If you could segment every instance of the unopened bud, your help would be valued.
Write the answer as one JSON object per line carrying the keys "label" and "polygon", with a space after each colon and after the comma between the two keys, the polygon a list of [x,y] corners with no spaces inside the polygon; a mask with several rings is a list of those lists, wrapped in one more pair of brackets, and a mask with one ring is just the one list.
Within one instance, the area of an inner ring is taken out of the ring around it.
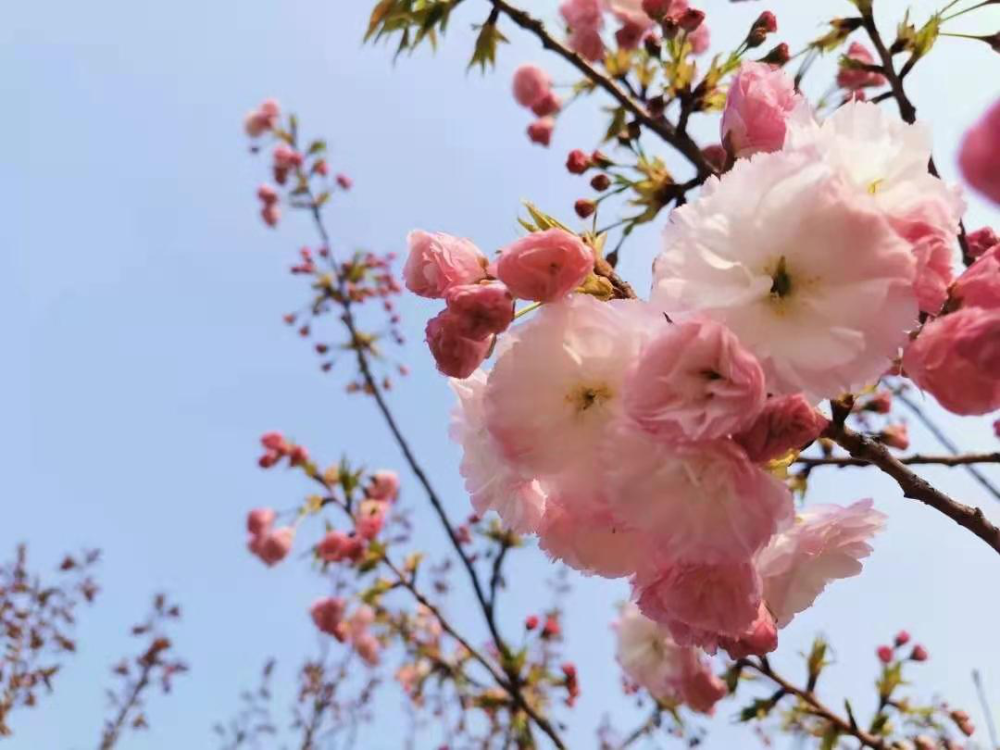
{"label": "unopened bud", "polygon": [[598,191],[604,191],[610,186],[611,182],[609,177],[605,174],[597,174],[591,181],[592,188]]}
{"label": "unopened bud", "polygon": [[783,66],[789,61],[790,57],[789,46],[785,43],[780,43],[770,50],[764,57],[760,58],[759,62],[766,63],[779,67]]}
{"label": "unopened bud", "polygon": [[677,23],[679,27],[688,33],[696,31],[701,25],[705,17],[705,13],[700,10],[692,8],[688,8],[677,18]]}
{"label": "unopened bud", "polygon": [[777,31],[777,24],[776,19],[773,13],[769,11],[764,11],[758,18],[752,26],[746,40],[746,44],[748,48],[755,48],[763,44],[768,34]]}
{"label": "unopened bud", "polygon": [[582,174],[588,170],[592,164],[590,157],[583,151],[579,149],[575,149],[569,153],[566,165],[569,172],[573,174]]}
{"label": "unopened bud", "polygon": [[577,214],[581,218],[586,218],[592,215],[596,209],[596,204],[594,201],[586,199],[581,199],[576,201],[574,208]]}

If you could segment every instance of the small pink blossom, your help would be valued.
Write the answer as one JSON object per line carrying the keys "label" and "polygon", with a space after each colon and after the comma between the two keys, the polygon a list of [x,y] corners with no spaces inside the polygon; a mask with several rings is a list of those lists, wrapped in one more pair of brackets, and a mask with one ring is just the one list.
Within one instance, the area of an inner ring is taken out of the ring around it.
{"label": "small pink blossom", "polygon": [[280,108],[275,99],[268,99],[263,101],[257,109],[252,111],[245,117],[244,126],[247,135],[253,138],[259,137],[264,133],[273,129],[280,115]]}
{"label": "small pink blossom", "polygon": [[276,169],[290,170],[295,169],[301,166],[303,162],[303,155],[284,143],[280,143],[274,148],[273,155],[273,161]]}
{"label": "small pink blossom", "polygon": [[339,187],[344,190],[350,190],[353,186],[353,182],[352,178],[345,174],[337,174],[335,179]]}
{"label": "small pink blossom", "polygon": [[446,309],[428,321],[425,331],[425,339],[432,354],[439,372],[450,377],[461,379],[469,377],[485,359],[491,347],[491,339],[473,339],[462,335],[463,323],[460,317]]}
{"label": "small pink blossom", "polygon": [[751,461],[762,463],[778,458],[790,450],[803,448],[816,439],[829,424],[828,420],[820,414],[801,393],[787,396],[776,396],[768,399],[759,415],[748,429],[734,436],[734,440],[743,447]]}
{"label": "small pink blossom", "polygon": [[355,650],[365,663],[371,666],[378,665],[380,658],[381,645],[378,640],[370,633],[366,633],[353,640],[352,644]]}
{"label": "small pink blossom", "polygon": [[997,244],[989,251],[979,257],[957,280],[954,285],[952,294],[963,307],[981,307],[987,309],[1000,309],[1000,244]]}
{"label": "small pink blossom", "polygon": [[531,108],[532,112],[538,117],[542,118],[554,115],[560,111],[562,106],[562,101],[554,92],[550,91],[547,95],[537,101]]}
{"label": "small pink blossom", "polygon": [[894,658],[894,650],[889,645],[882,645],[877,648],[876,653],[879,660],[884,664],[890,664]]}
{"label": "small pink blossom", "polygon": [[974,188],[995,202],[1000,204],[1000,100],[991,106],[981,120],[968,131],[962,144],[959,156],[959,165],[966,180]]}
{"label": "small pink blossom", "polygon": [[742,65],[731,83],[721,123],[722,143],[737,157],[746,157],[759,152],[773,152],[781,149],[785,141],[786,123],[796,110],[801,110],[806,106],[802,98],[795,90],[794,82],[783,70],[764,63],[747,62]]}
{"label": "small pink blossom", "polygon": [[634,584],[640,610],[648,617],[667,626],[678,644],[700,646],[714,652],[720,638],[739,638],[752,626],[758,617],[761,600],[761,580],[753,564],[748,562],[709,564],[675,563],[651,580],[638,579]]}
{"label": "small pink blossom", "polygon": [[383,469],[372,473],[369,479],[369,482],[365,489],[366,497],[385,502],[394,502],[397,498],[399,493],[400,483],[398,475],[395,471]]}
{"label": "small pink blossom", "polygon": [[274,187],[266,183],[260,185],[257,190],[257,197],[265,206],[276,203],[279,199],[278,193]]}
{"label": "small pink blossom", "polygon": [[914,288],[921,311],[933,314],[938,313],[948,297],[948,288],[954,277],[952,264],[955,241],[955,230],[951,207],[935,196],[921,202],[914,207],[890,218],[890,222],[903,239],[910,243],[916,262],[916,273],[914,281]]}
{"label": "small pink blossom", "polygon": [[279,222],[281,215],[281,208],[275,203],[269,203],[261,207],[261,217],[265,224],[270,227],[275,227]]}
{"label": "small pink blossom", "polygon": [[451,287],[475,283],[485,278],[487,261],[484,255],[471,241],[441,233],[430,233],[415,229],[407,237],[409,254],[403,271],[406,287],[419,296],[430,298],[442,298]]}
{"label": "small pink blossom", "polygon": [[921,662],[928,661],[929,655],[925,647],[919,644],[914,646],[910,656],[913,661]]}
{"label": "small pink blossom", "polygon": [[269,508],[259,508],[250,511],[247,518],[247,528],[250,534],[254,536],[258,536],[264,533],[271,528],[276,517],[275,511]]}
{"label": "small pink blossom", "polygon": [[[882,74],[857,68],[842,62],[837,77],[837,85],[845,89],[855,90],[867,87],[878,87],[884,85],[886,81]],[[849,60],[861,65],[872,65],[876,62],[870,51],[863,45],[857,42],[853,42],[848,49],[845,57]]]}
{"label": "small pink blossom", "polygon": [[541,118],[530,124],[527,130],[529,138],[532,142],[546,147],[550,145],[552,135],[555,125],[555,120],[549,116]]}
{"label": "small pink blossom", "polygon": [[583,283],[594,267],[594,255],[591,249],[575,235],[562,229],[551,229],[541,232],[534,232],[508,246],[502,251],[497,266],[497,274],[513,295],[520,299],[550,302],[566,296]]}
{"label": "small pink blossom", "polygon": [[570,32],[567,42],[571,49],[592,62],[600,61],[604,55],[604,45],[600,35],[600,31],[604,24],[602,0],[565,0],[560,7],[560,12],[567,24]]}
{"label": "small pink blossom", "polygon": [[480,284],[461,285],[451,288],[446,295],[448,312],[455,318],[458,333],[468,338],[480,340],[505,331],[513,321],[514,311],[514,300],[504,283],[492,282]]}
{"label": "small pink blossom", "polygon": [[967,235],[967,241],[969,249],[969,255],[974,258],[977,258],[1000,243],[1000,238],[991,227],[985,226]]}
{"label": "small pink blossom", "polygon": [[340,562],[346,560],[356,561],[361,557],[364,551],[364,544],[359,537],[334,530],[327,533],[317,546],[316,551],[319,558],[326,562]]}
{"label": "small pink blossom", "polygon": [[384,525],[387,505],[383,501],[369,499],[361,502],[355,515],[355,527],[358,534],[362,539],[371,541],[378,535]]}
{"label": "small pink blossom", "polygon": [[724,326],[708,319],[696,319],[665,327],[643,350],[625,385],[625,410],[629,417],[645,431],[665,441],[703,441],[727,436],[749,426],[762,409],[766,398],[765,376],[755,357],[744,349],[734,335]]}
{"label": "small pink blossom", "polygon": [[513,91],[515,99],[522,107],[531,108],[544,99],[551,93],[552,82],[550,76],[545,70],[534,64],[524,64],[516,69],[513,80]]}
{"label": "small pink blossom", "polygon": [[341,624],[346,608],[346,603],[344,599],[339,597],[325,597],[315,601],[310,609],[310,615],[316,627],[321,631],[335,637],[339,637]]}
{"label": "small pink blossom", "polygon": [[710,44],[710,30],[707,24],[701,23],[693,32],[689,33],[687,38],[692,48],[692,54],[697,55],[701,55],[708,51]]}
{"label": "small pink blossom", "polygon": [[757,558],[757,568],[763,578],[764,598],[779,628],[785,627],[796,615],[808,608],[831,581],[858,575],[862,569],[861,560],[871,553],[870,539],[884,526],[885,515],[873,509],[871,500],[861,500],[847,507],[832,505],[812,506],[798,517],[795,523],[773,539]]}
{"label": "small pink blossom", "polygon": [[272,566],[283,560],[292,549],[295,531],[293,527],[284,527],[276,529],[268,529],[261,533],[252,537],[248,545],[249,549],[267,565]]}
{"label": "small pink blossom", "polygon": [[1000,310],[987,310],[977,307],[968,307],[943,316],[926,324],[917,339],[911,343],[904,353],[903,365],[907,375],[921,388],[934,395],[943,407],[956,414],[969,415],[984,414],[1000,408]]}

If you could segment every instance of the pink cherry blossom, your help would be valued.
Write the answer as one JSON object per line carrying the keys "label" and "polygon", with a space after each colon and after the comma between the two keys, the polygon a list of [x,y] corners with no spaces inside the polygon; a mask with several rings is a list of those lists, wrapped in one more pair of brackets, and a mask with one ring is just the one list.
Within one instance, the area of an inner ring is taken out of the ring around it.
{"label": "pink cherry blossom", "polygon": [[560,12],[569,28],[570,33],[567,42],[571,49],[590,61],[595,62],[601,60],[604,55],[604,47],[600,32],[604,24],[602,0],[565,0],[560,6]]}
{"label": "pink cherry blossom", "polygon": [[441,233],[430,233],[415,229],[407,237],[409,253],[403,272],[407,289],[420,296],[431,298],[442,298],[451,287],[475,283],[485,278],[486,258],[471,241]]}
{"label": "pink cherry blossom", "polygon": [[677,646],[666,628],[643,616],[636,605],[630,603],[623,607],[618,621],[614,625],[617,637],[616,657],[625,674],[631,681],[644,688],[656,699],[670,703],[686,703],[692,710],[702,713],[712,713],[715,703],[727,694],[725,684],[712,673],[710,667],[695,648]]}
{"label": "pink cherry blossom", "polygon": [[254,536],[258,536],[264,533],[271,528],[276,517],[275,511],[269,508],[258,508],[249,512],[247,519],[247,528],[250,534]]}
{"label": "pink cherry blossom", "polygon": [[352,644],[357,654],[361,657],[364,662],[370,666],[374,666],[378,664],[380,660],[381,645],[377,639],[371,633],[366,633],[353,640]]}
{"label": "pink cherry blossom", "polygon": [[533,114],[540,118],[545,118],[560,112],[562,105],[562,100],[553,92],[551,91],[536,102],[531,108]]}
{"label": "pink cherry blossom", "polygon": [[891,222],[902,237],[911,244],[916,262],[914,286],[921,311],[933,314],[938,313],[948,297],[948,289],[953,279],[953,258],[957,241],[950,206],[935,197],[921,202],[897,216],[891,217]]}
{"label": "pink cherry blossom", "polygon": [[497,264],[497,274],[513,295],[521,299],[551,302],[566,296],[583,283],[594,267],[594,255],[592,250],[573,233],[556,228],[544,231],[531,233],[503,249]]}
{"label": "pink cherry blossom", "polygon": [[762,365],[771,392],[780,395],[802,393],[813,402],[862,387],[884,373],[917,323],[918,310],[914,288],[915,261],[911,249],[867,196],[858,196],[828,164],[806,151],[784,151],[740,161],[721,178],[710,178],[699,198],[674,211],[664,233],[664,250],[655,261],[652,303],[674,316],[701,314],[727,326]]}
{"label": "pink cherry blossom", "polygon": [[808,106],[800,95],[796,93],[793,80],[782,70],[765,63],[746,62],[742,65],[731,83],[721,123],[722,143],[737,157],[746,157],[759,152],[772,152],[781,149],[785,141],[787,120],[793,116],[800,117],[808,110]]}
{"label": "pink cherry blossom", "polygon": [[677,644],[700,646],[714,652],[721,638],[739,638],[756,622],[761,601],[762,589],[761,579],[752,562],[704,564],[676,563],[655,577],[638,579],[633,583],[639,608],[646,616],[667,626]]}
{"label": "pink cherry blossom", "polygon": [[397,472],[390,470],[384,469],[373,472],[370,476],[368,484],[365,489],[366,496],[372,499],[390,503],[395,501],[399,494],[400,482]]}
{"label": "pink cherry blossom", "polygon": [[693,32],[689,33],[687,38],[692,48],[692,54],[697,55],[701,55],[708,51],[711,39],[709,26],[705,23],[701,23]]}
{"label": "pink cherry blossom", "polygon": [[888,425],[880,432],[878,436],[881,442],[890,447],[900,450],[907,450],[910,444],[907,424],[896,424]]}
{"label": "pink cherry blossom", "polygon": [[734,436],[734,440],[743,447],[751,461],[762,463],[778,458],[790,450],[803,448],[819,437],[829,423],[801,394],[778,396],[768,399],[759,415],[748,429]]}
{"label": "pink cherry blossom", "polygon": [[[518,329],[510,346],[499,355],[489,377],[484,399],[486,424],[503,457],[520,471],[534,478],[570,473],[560,481],[586,484],[596,471],[609,420],[619,412],[625,373],[644,343],[659,327],[668,325],[650,306],[638,301],[601,302],[588,295],[574,295],[559,302],[545,305]],[[499,265],[502,279],[505,275],[505,257]]]}
{"label": "pink cherry blossom", "polygon": [[549,116],[545,116],[530,124],[527,130],[529,138],[533,143],[547,147],[550,145],[552,135],[555,125],[555,120]]}
{"label": "pink cherry blossom", "polygon": [[974,258],[977,258],[1000,243],[1000,238],[991,227],[985,226],[967,235],[967,240],[969,248],[969,255]]}
{"label": "pink cherry blossom", "polygon": [[293,545],[295,531],[293,527],[283,527],[276,529],[267,529],[260,534],[252,537],[248,545],[251,552],[267,565],[272,566],[283,560],[289,553]]}
{"label": "pink cherry blossom", "polygon": [[941,317],[925,325],[918,338],[904,352],[903,363],[906,374],[922,389],[934,395],[942,406],[955,414],[970,415],[984,414],[1000,408],[1000,309],[988,310],[977,307],[967,307]]}
{"label": "pink cherry blossom", "polygon": [[981,120],[968,131],[962,144],[959,156],[959,164],[965,178],[971,186],[995,202],[1000,204],[1000,100],[989,109]]}
{"label": "pink cherry blossom", "polygon": [[953,290],[953,295],[963,307],[981,307],[987,309],[1000,309],[1000,244],[997,244],[989,251],[977,259],[955,282]]}
{"label": "pink cherry blossom", "polygon": [[366,540],[372,540],[379,534],[384,524],[387,505],[383,501],[368,499],[361,502],[355,515],[355,527],[359,536]]}
{"label": "pink cherry blossom", "polygon": [[858,575],[862,569],[861,560],[871,553],[870,539],[883,528],[885,515],[873,509],[871,500],[861,500],[849,506],[823,505],[812,506],[803,512],[789,528],[777,536],[757,557],[757,567],[763,579],[764,598],[779,627],[783,628],[799,613],[808,608],[831,581]]}
{"label": "pink cherry blossom", "polygon": [[[866,87],[876,87],[885,85],[885,78],[882,74],[852,67],[848,65],[842,64],[837,76],[837,85],[845,89],[860,89]],[[870,51],[863,45],[854,41],[847,50],[846,57],[850,60],[863,65],[872,65],[876,62]]]}
{"label": "pink cherry blossom", "polygon": [[643,0],[606,0],[607,7],[614,16],[624,24],[629,24],[643,29],[647,29],[653,25],[653,21],[643,8]]}
{"label": "pink cherry blossom", "polygon": [[612,510],[622,521],[651,535],[659,557],[666,563],[676,559],[698,562],[747,560],[767,544],[775,532],[792,517],[794,510],[791,494],[784,484],[748,461],[742,450],[730,440],[675,446],[654,443],[642,432],[625,425],[611,436],[602,452],[607,466],[604,476]]}
{"label": "pink cherry blossom", "polygon": [[259,137],[264,133],[273,129],[280,115],[280,108],[277,102],[273,99],[266,99],[257,109],[250,112],[246,117],[244,123],[244,127],[247,135],[253,138]]}
{"label": "pink cherry blossom", "polygon": [[483,401],[487,381],[485,372],[478,370],[465,380],[451,380],[451,386],[460,400],[452,414],[450,437],[462,446],[463,454],[460,470],[477,514],[484,515],[491,510],[496,511],[507,527],[519,533],[530,533],[537,530],[545,508],[546,494],[540,483],[520,472],[503,459],[500,449],[486,428]]}
{"label": "pink cherry blossom", "polygon": [[625,410],[629,417],[644,430],[666,441],[702,441],[726,436],[739,431],[751,423],[763,407],[766,397],[764,374],[755,357],[744,349],[730,331],[714,321],[697,319],[666,326],[643,350],[625,385]]}
{"label": "pink cherry blossom", "polygon": [[457,331],[460,335],[473,339],[484,339],[492,335],[501,333],[507,329],[513,320],[514,312],[514,300],[504,283],[492,282],[479,284],[461,285],[452,288],[446,293],[447,309],[455,319]]}
{"label": "pink cherry blossom", "polygon": [[281,208],[275,203],[270,203],[262,206],[260,214],[262,219],[267,226],[274,227],[278,224],[281,216]]}
{"label": "pink cherry blossom", "polygon": [[341,623],[346,609],[346,601],[340,597],[325,597],[315,601],[310,609],[310,615],[315,625],[320,631],[336,637],[339,636]]}
{"label": "pink cherry blossom", "polygon": [[551,78],[545,70],[534,64],[524,64],[516,69],[513,80],[513,91],[515,99],[522,107],[531,108],[544,99],[551,93]]}
{"label": "pink cherry blossom", "polygon": [[460,318],[446,309],[429,321],[425,330],[426,340],[439,371],[448,376],[458,378],[465,378],[475,371],[487,356],[491,345],[490,339],[472,339],[462,335],[463,324]]}

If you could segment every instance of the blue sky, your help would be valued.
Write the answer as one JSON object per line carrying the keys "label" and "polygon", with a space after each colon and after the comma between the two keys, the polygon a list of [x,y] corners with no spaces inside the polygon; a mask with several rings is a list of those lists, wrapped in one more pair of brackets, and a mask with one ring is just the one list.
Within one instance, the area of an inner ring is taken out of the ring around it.
{"label": "blue sky", "polygon": [[[508,95],[510,74],[520,61],[542,61],[561,82],[576,80],[513,27],[495,75],[466,74],[474,24],[486,17],[483,2],[466,2],[435,57],[426,50],[393,65],[390,51],[360,45],[370,2],[135,3],[20,2],[8,8],[0,37],[4,103],[0,191],[7,220],[0,223],[0,308],[9,365],[0,372],[6,422],[0,441],[7,477],[0,551],[27,539],[38,564],[53,564],[61,551],[87,545],[104,548],[101,601],[80,619],[80,652],[40,710],[15,716],[12,748],[60,750],[97,744],[109,666],[127,646],[124,635],[156,589],[167,589],[186,607],[176,644],[194,668],[170,699],[151,702],[152,731],[123,744],[131,750],[212,746],[209,726],[235,712],[237,691],[252,682],[267,655],[279,657],[286,703],[292,668],[318,641],[304,610],[324,585],[301,564],[266,570],[244,552],[243,515],[254,505],[294,506],[308,490],[298,478],[256,469],[257,436],[281,428],[332,461],[345,452],[369,466],[404,467],[370,404],[341,395],[341,379],[320,374],[307,347],[281,324],[280,315],[302,303],[306,289],[284,271],[298,245],[314,241],[306,223],[294,217],[272,233],[257,221],[254,193],[264,165],[248,156],[239,125],[244,112],[269,95],[300,114],[306,132],[330,140],[332,166],[355,177],[356,187],[332,211],[331,227],[340,249],[402,250],[406,231],[418,227],[468,236],[490,251],[515,238],[518,203],[526,197],[567,219],[586,185],[562,169],[567,150],[594,145],[603,126],[588,103],[561,120],[550,151],[529,145],[523,133],[529,119]],[[862,577],[836,586],[786,631],[777,663],[797,668],[797,655],[818,631],[834,639],[838,661],[823,686],[833,703],[847,693],[862,707],[870,702],[874,647],[904,626],[929,647],[933,659],[920,669],[919,686],[975,709],[970,670],[983,669],[994,703],[1000,702],[1000,652],[996,648],[995,554],[948,521],[902,497],[893,483],[870,471],[823,475],[813,488],[815,501],[848,502],[869,494],[891,519]],[[911,76],[913,97],[934,128],[939,165],[953,179],[956,140],[996,95],[996,57],[986,45],[949,39]],[[393,395],[393,404],[456,517],[468,511],[457,470],[458,451],[445,439],[450,394],[418,341],[434,305],[408,297],[403,305],[413,375]],[[570,605],[569,652],[580,663],[583,696],[573,715],[572,746],[587,747],[603,711],[632,715],[620,692],[608,623],[625,584],[578,577]],[[506,613],[510,628],[544,602],[543,579],[553,570],[535,550],[513,566]],[[847,3],[771,3],[792,48]],[[763,5],[706,3],[717,50],[734,45]],[[625,251],[624,272],[643,289],[657,244],[657,227],[649,227]],[[998,520],[1000,507],[958,471],[929,470],[926,475]],[[969,449],[997,446],[986,421],[940,418]],[[723,706],[706,747],[729,748],[754,742],[730,722],[733,704]],[[397,748],[407,726],[389,721],[366,748]],[[1000,219],[995,210],[973,197],[967,221],[971,228]],[[965,28],[995,31],[1000,11],[971,14]],[[458,621],[473,623],[464,594],[449,605]],[[878,0],[885,19],[895,21],[905,3]],[[417,487],[403,471],[407,501],[423,508]],[[554,19],[554,1],[536,1],[537,14]],[[707,143],[717,124],[708,119],[695,127]],[[916,448],[936,447],[915,425]],[[390,690],[385,705],[393,711],[402,699]],[[442,539],[428,531],[424,543],[436,549]],[[918,2],[918,18],[935,4]]]}

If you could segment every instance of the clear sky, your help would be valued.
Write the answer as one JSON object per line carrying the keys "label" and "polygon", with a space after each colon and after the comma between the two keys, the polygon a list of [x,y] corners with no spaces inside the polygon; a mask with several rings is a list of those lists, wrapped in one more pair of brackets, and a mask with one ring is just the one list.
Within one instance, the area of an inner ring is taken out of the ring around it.
{"label": "clear sky", "polygon": [[[317,638],[304,610],[324,585],[300,563],[267,570],[244,551],[243,516],[253,506],[293,507],[309,489],[296,477],[256,469],[257,436],[281,428],[332,461],[345,452],[358,461],[402,470],[407,501],[420,508],[424,501],[370,404],[343,396],[338,377],[321,375],[309,350],[279,320],[302,302],[306,289],[284,271],[298,245],[314,241],[306,223],[295,219],[270,232],[257,220],[254,194],[264,164],[248,157],[240,126],[244,112],[269,95],[300,114],[306,133],[330,139],[332,167],[355,177],[356,189],[333,210],[331,225],[341,249],[403,250],[405,233],[414,226],[464,235],[491,251],[516,237],[519,202],[524,197],[568,219],[586,184],[562,169],[567,150],[594,145],[604,124],[580,107],[561,120],[550,151],[529,145],[523,133],[529,118],[509,97],[510,74],[520,61],[542,61],[565,83],[576,79],[512,26],[495,75],[465,74],[474,24],[486,18],[485,2],[466,2],[435,57],[426,50],[393,65],[389,50],[360,46],[371,0],[134,3],[134,1],[9,3],[0,32],[0,80],[5,108],[0,155],[0,307],[8,365],[0,370],[4,420],[0,443],[6,480],[0,551],[27,539],[38,564],[53,565],[61,551],[87,545],[105,549],[100,604],[80,618],[80,651],[39,711],[16,714],[11,749],[66,750],[97,745],[109,666],[129,644],[123,636],[154,590],[166,589],[186,607],[176,644],[194,669],[170,698],[151,701],[152,731],[122,744],[130,750],[213,747],[209,726],[235,712],[238,691],[252,682],[267,655],[278,656],[285,704],[293,666],[315,650]],[[968,673],[983,669],[994,705],[1000,704],[1000,651],[996,646],[998,560],[986,546],[938,515],[902,498],[894,484],[869,471],[818,476],[812,499],[845,503],[870,494],[891,518],[862,577],[835,586],[785,632],[776,663],[798,669],[798,653],[818,631],[833,638],[838,662],[822,686],[834,705],[846,693],[861,707],[871,702],[875,646],[904,626],[929,648],[932,659],[919,670],[919,685],[969,708],[982,726]],[[911,76],[914,100],[933,126],[941,170],[953,180],[956,139],[998,94],[998,60],[985,44],[949,39]],[[575,576],[568,629],[570,655],[580,663],[583,696],[573,714],[572,747],[588,747],[601,714],[631,710],[620,694],[608,623],[626,585]],[[419,341],[424,322],[436,306],[409,298],[403,304],[413,374],[391,398],[456,517],[469,509],[445,429],[451,396]],[[536,550],[514,565],[505,606],[511,629],[544,602],[542,581],[553,569]],[[782,37],[795,49],[829,15],[849,13],[848,3],[775,0]],[[764,5],[705,3],[717,50],[732,48]],[[636,235],[625,252],[624,271],[644,288],[660,224]],[[999,520],[1000,507],[961,473],[939,469],[926,475]],[[725,703],[705,747],[751,747],[757,741],[730,721],[736,705]],[[361,745],[372,750],[398,747],[406,726],[393,724],[401,698],[390,690],[379,734]],[[988,422],[941,418],[966,448],[996,448]],[[968,225],[1000,224],[998,212],[972,198]],[[965,27],[995,32],[1000,15],[995,9],[970,15]],[[877,0],[883,18],[894,23],[905,2]],[[465,593],[448,605],[459,621],[472,622]],[[536,13],[554,20],[554,1],[534,0]],[[937,448],[915,424],[915,448]],[[697,130],[707,143],[716,124],[707,119]],[[918,19],[936,4],[914,2]],[[439,549],[441,537],[429,532],[425,544]]]}

